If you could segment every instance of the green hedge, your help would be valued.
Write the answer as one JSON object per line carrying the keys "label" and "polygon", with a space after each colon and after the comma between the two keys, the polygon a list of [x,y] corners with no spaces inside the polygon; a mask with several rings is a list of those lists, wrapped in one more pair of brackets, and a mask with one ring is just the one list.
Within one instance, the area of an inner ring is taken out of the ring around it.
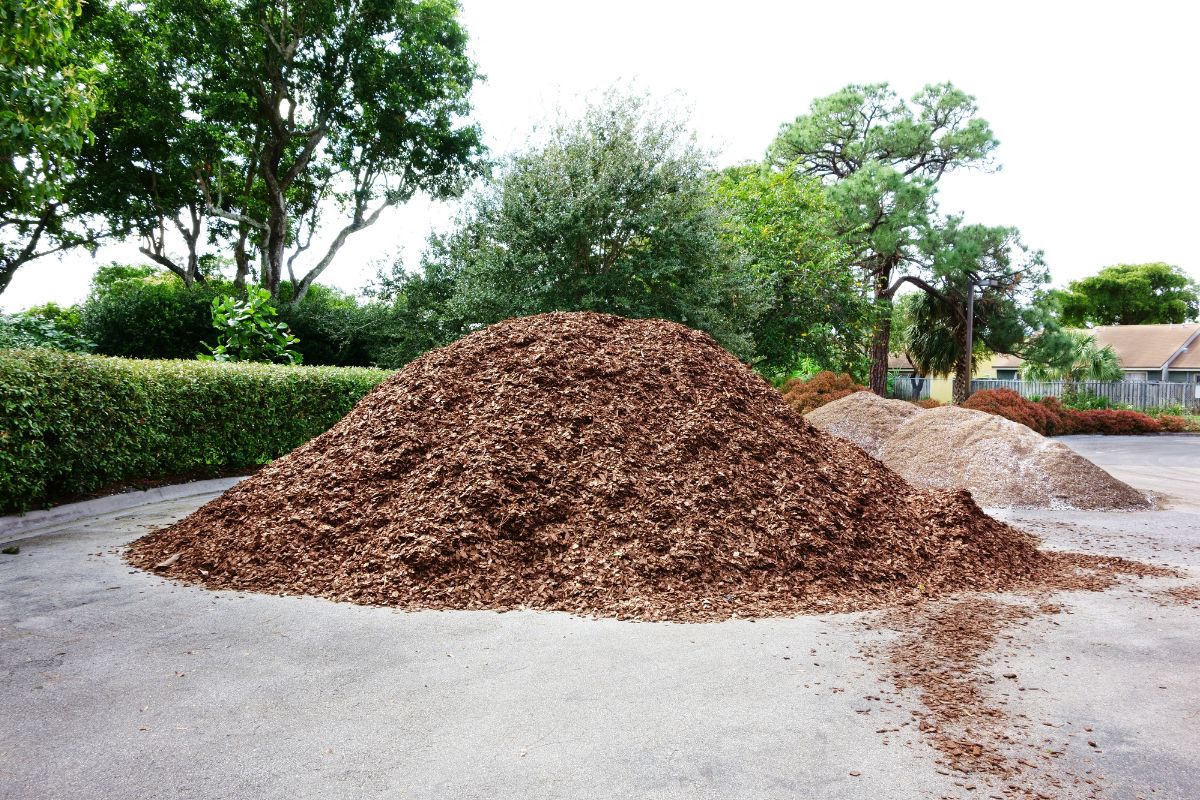
{"label": "green hedge", "polygon": [[207,363],[191,361],[135,361],[41,349],[0,351],[0,513],[21,512],[59,498],[87,493],[119,481],[182,475],[211,475],[261,464],[282,455],[332,426],[390,373],[375,369]]}

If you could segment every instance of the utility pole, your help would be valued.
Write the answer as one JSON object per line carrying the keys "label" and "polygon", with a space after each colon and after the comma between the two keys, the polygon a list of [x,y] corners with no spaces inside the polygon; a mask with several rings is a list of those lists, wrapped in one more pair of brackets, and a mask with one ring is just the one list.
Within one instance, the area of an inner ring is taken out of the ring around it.
{"label": "utility pole", "polygon": [[[972,364],[973,342],[973,322],[975,291],[976,287],[983,288],[997,287],[998,283],[995,279],[976,280],[972,275],[967,284],[968,292],[966,314],[966,336],[965,351],[963,355],[968,373],[973,373]],[[970,384],[974,374],[969,374],[967,378],[967,386],[966,390],[969,394]]]}

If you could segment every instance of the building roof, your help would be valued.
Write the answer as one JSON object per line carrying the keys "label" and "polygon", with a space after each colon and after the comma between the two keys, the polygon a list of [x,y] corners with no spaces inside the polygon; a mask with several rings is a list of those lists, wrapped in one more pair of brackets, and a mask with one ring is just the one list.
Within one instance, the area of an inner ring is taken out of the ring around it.
{"label": "building roof", "polygon": [[888,366],[888,370],[913,370],[914,366],[905,355],[901,354],[889,353]]}
{"label": "building roof", "polygon": [[[1100,346],[1111,346],[1117,355],[1123,370],[1161,370],[1168,360],[1175,356],[1168,369],[1175,370],[1200,369],[1200,323],[1100,326],[1086,331],[1094,336]],[[1022,359],[1016,356],[1007,354],[997,354],[988,366],[997,369],[1012,369],[1021,367]],[[1185,351],[1179,352],[1193,336],[1197,337]]]}
{"label": "building roof", "polygon": [[[1089,330],[1095,337],[1100,346],[1110,345],[1117,354],[1124,370],[1159,370],[1200,329],[1200,323],[1112,326],[1100,326]],[[1197,343],[1193,342],[1191,349],[1172,362],[1171,368],[1185,368],[1181,359],[1196,360]]]}

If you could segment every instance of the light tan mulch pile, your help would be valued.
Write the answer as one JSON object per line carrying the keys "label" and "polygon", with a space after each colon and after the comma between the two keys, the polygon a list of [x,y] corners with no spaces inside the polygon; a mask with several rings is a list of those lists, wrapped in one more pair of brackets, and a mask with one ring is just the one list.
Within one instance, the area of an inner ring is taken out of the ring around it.
{"label": "light tan mulch pile", "polygon": [[884,399],[869,391],[859,391],[820,407],[806,414],[805,419],[811,424],[832,435],[851,441],[872,456],[878,458],[884,443],[906,420],[922,411],[918,406],[906,401]]}
{"label": "light tan mulch pile", "polygon": [[1042,507],[1090,510],[1144,510],[1151,505],[1145,496],[1070,449],[1067,445],[1043,436],[1024,425],[984,412],[948,406],[923,411],[900,426],[879,451],[881,460],[915,486],[944,489],[968,489],[977,503],[990,507]]}
{"label": "light tan mulch pile", "polygon": [[951,406],[924,410],[908,402],[881,398],[869,392],[859,392],[826,405],[806,415],[806,420],[828,433],[853,442],[917,487],[968,490],[979,505],[990,507],[1067,508],[1086,510],[1135,510],[1152,506],[1145,496],[1062,444],[1017,423],[992,414]]}

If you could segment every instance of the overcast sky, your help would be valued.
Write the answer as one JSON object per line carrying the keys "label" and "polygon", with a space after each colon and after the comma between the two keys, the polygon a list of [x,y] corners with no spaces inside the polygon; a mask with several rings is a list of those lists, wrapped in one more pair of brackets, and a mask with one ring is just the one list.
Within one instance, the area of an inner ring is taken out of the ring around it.
{"label": "overcast sky", "polygon": [[[1043,249],[1057,286],[1110,264],[1167,261],[1200,278],[1195,232],[1198,213],[1200,112],[1194,83],[1200,74],[1200,48],[1195,47],[1196,20],[1187,3],[945,2],[731,2],[464,0],[464,19],[477,61],[488,79],[474,91],[475,112],[494,156],[515,149],[555,105],[574,106],[578,98],[616,84],[634,85],[656,95],[681,95],[702,140],[719,151],[719,166],[760,158],[779,126],[805,111],[812,100],[854,82],[888,82],[906,97],[927,83],[949,80],[973,95],[1001,142],[996,154],[1001,172],[944,177],[939,201],[944,212],[965,212],[969,221],[1019,226],[1028,245]],[[355,292],[385,263],[401,254],[413,266],[430,229],[447,225],[454,208],[416,201],[392,214],[348,244],[321,280]],[[23,267],[0,300],[0,307],[10,311],[50,300],[69,303],[82,299],[96,264],[137,258],[136,247],[104,247],[95,261],[83,254]]]}

